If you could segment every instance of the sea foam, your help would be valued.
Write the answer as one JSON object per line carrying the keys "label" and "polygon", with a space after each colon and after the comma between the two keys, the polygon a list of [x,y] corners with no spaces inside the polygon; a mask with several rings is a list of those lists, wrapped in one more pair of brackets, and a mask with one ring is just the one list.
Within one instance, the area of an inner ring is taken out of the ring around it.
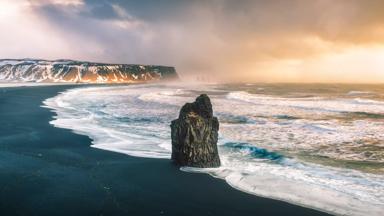
{"label": "sea foam", "polygon": [[[384,113],[384,108],[381,101],[361,101],[349,98],[328,98],[320,97],[288,98],[266,95],[256,95],[245,92],[218,90],[210,86],[196,86],[134,85],[130,86],[78,88],[66,91],[53,98],[44,101],[45,106],[56,111],[55,119],[50,123],[57,127],[68,128],[77,133],[86,135],[92,138],[92,147],[119,152],[133,156],[157,158],[170,158],[171,148],[169,122],[177,117],[179,109],[185,102],[192,101],[199,92],[210,93],[215,112],[221,121],[218,147],[223,166],[215,169],[200,169],[184,167],[184,171],[208,173],[215,177],[223,179],[233,187],[248,193],[285,201],[340,215],[381,215],[384,208],[384,176],[380,174],[370,174],[337,166],[337,161],[373,162],[379,163],[384,161],[382,148],[384,125],[382,121],[369,118],[347,118],[346,113],[364,112],[378,114]],[[301,159],[302,154],[336,161],[331,167]]]}

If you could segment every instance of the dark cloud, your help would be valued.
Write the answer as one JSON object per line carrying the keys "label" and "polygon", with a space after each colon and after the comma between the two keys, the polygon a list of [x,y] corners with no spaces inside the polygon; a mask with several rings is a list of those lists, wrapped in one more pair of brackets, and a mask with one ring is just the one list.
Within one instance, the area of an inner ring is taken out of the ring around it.
{"label": "dark cloud", "polygon": [[86,10],[82,10],[81,12],[83,16],[88,16],[99,19],[117,19],[120,17],[119,16],[113,8],[111,4],[105,1],[89,1],[93,3],[86,3],[87,7],[86,5],[87,9]]}
{"label": "dark cloud", "polygon": [[95,17],[100,19],[119,18],[119,15],[114,12],[111,5],[117,5],[123,8],[131,15],[139,19],[146,21],[152,22],[156,22],[166,20],[174,20],[175,16],[179,16],[192,5],[198,2],[203,2],[205,1],[185,0],[144,0],[139,1],[133,0],[112,0],[108,1],[104,0],[86,0],[85,3],[90,10],[90,14]]}

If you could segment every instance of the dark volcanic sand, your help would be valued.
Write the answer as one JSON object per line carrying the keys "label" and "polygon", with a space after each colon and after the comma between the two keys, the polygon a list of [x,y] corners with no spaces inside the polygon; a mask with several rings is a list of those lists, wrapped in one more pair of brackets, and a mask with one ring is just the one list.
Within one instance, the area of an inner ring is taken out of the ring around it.
{"label": "dark volcanic sand", "polygon": [[45,86],[39,87],[0,88],[0,215],[47,215],[51,216],[62,215],[70,216],[80,215],[201,215],[325,215],[324,213],[278,201],[258,197],[241,192],[232,188],[222,180],[203,174],[197,174],[182,172],[168,160],[137,158],[117,153],[100,150],[90,147],[91,141],[87,136],[73,134],[70,130],[55,128],[49,123],[54,113],[45,108],[40,107],[44,99],[55,96],[59,92],[71,87],[69,86]]}

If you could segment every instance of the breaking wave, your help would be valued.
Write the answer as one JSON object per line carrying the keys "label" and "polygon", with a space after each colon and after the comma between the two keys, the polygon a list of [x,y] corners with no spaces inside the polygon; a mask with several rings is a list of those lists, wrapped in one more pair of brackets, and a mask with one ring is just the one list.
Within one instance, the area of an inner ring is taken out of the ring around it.
{"label": "breaking wave", "polygon": [[[183,167],[182,170],[192,172],[204,172],[223,179],[235,188],[251,194],[282,200],[332,213],[344,215],[381,215],[384,205],[384,175],[361,171],[361,163],[383,163],[384,122],[379,118],[374,118],[370,115],[382,115],[384,111],[384,103],[375,100],[363,101],[352,98],[312,97],[298,98],[251,94],[247,92],[219,90],[214,86],[131,85],[116,87],[92,87],[71,89],[44,101],[45,106],[56,111],[56,118],[50,123],[57,127],[72,129],[76,133],[87,135],[92,139],[92,147],[119,152],[133,156],[157,158],[170,158],[171,148],[169,122],[178,116],[178,111],[184,103],[192,100],[200,93],[210,93],[215,112],[221,123],[220,127],[219,148],[222,167],[212,169],[202,169]],[[344,168],[345,160],[357,163],[360,167]],[[324,164],[324,158],[333,164]],[[258,88],[252,85],[248,88]]]}

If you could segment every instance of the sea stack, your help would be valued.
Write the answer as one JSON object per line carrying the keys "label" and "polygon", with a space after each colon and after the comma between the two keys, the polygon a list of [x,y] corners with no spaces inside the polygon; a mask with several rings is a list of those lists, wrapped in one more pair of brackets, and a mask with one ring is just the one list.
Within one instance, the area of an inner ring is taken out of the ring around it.
{"label": "sea stack", "polygon": [[219,124],[218,119],[213,116],[213,111],[210,99],[206,94],[202,94],[192,103],[187,103],[181,108],[178,119],[172,121],[171,125],[172,147],[172,159],[177,165],[203,168],[216,167],[220,167],[220,160],[217,147]]}

